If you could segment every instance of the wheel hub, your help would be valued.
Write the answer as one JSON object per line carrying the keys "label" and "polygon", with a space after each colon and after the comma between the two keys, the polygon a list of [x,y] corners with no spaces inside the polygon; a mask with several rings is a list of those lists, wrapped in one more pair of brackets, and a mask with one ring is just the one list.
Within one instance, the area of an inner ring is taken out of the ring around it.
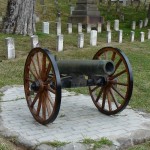
{"label": "wheel hub", "polygon": [[109,79],[108,83],[113,84],[115,84],[115,86],[118,81],[118,79],[116,78],[114,79]]}
{"label": "wheel hub", "polygon": [[41,91],[44,89],[44,85],[42,81],[38,80],[39,81],[34,81],[31,85],[31,90],[36,91],[34,92]]}

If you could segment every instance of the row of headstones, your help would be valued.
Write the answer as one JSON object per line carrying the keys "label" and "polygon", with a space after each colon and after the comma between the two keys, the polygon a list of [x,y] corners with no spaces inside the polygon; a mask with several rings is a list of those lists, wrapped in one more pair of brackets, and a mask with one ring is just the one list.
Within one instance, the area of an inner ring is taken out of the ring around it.
{"label": "row of headstones", "polygon": [[[139,20],[139,26],[138,24],[139,29],[143,29],[141,28],[149,26],[148,25],[149,19],[147,18],[145,18],[143,22],[143,20]],[[114,20],[114,30],[117,31],[119,30],[119,20]],[[112,30],[110,28],[111,26],[110,21],[107,21],[106,26],[106,31]],[[131,29],[134,30],[135,30],[137,25],[136,21],[132,21]]]}
{"label": "row of headstones", "polygon": [[[44,33],[49,34],[50,33],[50,29],[49,31],[50,27],[50,23],[48,22],[43,22],[42,31]],[[56,22],[56,33],[57,35],[61,34],[61,22]],[[68,34],[71,34],[73,32],[73,28],[72,23],[67,23],[67,28]],[[78,31],[78,33],[82,33],[82,28],[83,30],[82,25],[82,23],[78,23],[77,25]],[[99,34],[102,30],[102,25],[103,24],[99,23],[97,25],[97,31]],[[87,27],[87,33],[90,33],[92,29],[91,26],[91,24],[88,24]]]}
{"label": "row of headstones", "polygon": [[[49,28],[50,30],[50,23],[48,22],[43,22],[43,26],[42,29],[43,33],[49,34],[50,33]],[[147,17],[144,21],[142,20],[139,21],[139,28],[142,29],[143,27],[147,27],[148,25],[148,21],[149,21]],[[57,35],[61,34],[61,22],[59,21],[60,22],[56,22],[56,33]],[[115,31],[119,31],[119,20],[114,20],[114,29]],[[72,32],[72,23],[68,23],[67,26],[68,33],[71,34]],[[107,21],[106,26],[106,31],[111,31],[111,25],[110,21]],[[103,24],[99,23],[97,25],[97,32],[100,33],[102,32],[102,25]],[[78,23],[77,25],[78,29],[78,33],[82,33],[82,23]],[[91,26],[91,24],[87,24],[87,29],[86,27],[87,33],[90,33],[92,29]],[[131,29],[134,30],[136,29],[136,21],[134,21],[133,20]]]}
{"label": "row of headstones", "polygon": [[[145,18],[144,22],[143,20],[140,20],[139,23],[139,29],[143,29],[141,28],[146,27],[148,26],[148,20],[149,22],[148,18]],[[131,29],[134,30],[136,29],[136,21],[132,21]]]}
{"label": "row of headstones", "polygon": [[[9,37],[5,39],[6,41],[7,50],[7,54],[6,58],[10,59],[14,59],[15,57],[15,46],[14,39],[10,37]],[[64,36],[62,34],[58,34],[60,35],[57,35],[57,42],[56,47],[57,47],[56,49],[59,53],[59,51],[63,51]],[[92,46],[96,46],[97,44],[97,32],[98,34],[97,30],[91,30],[90,35],[90,45]],[[31,48],[39,47],[40,46],[39,43],[38,37],[37,35],[33,35],[32,37],[31,35]],[[78,36],[78,40],[77,44],[78,48],[83,48],[84,46],[84,35],[83,33],[79,33]],[[122,43],[123,35],[123,30],[119,30],[118,33],[118,42],[121,43]],[[111,43],[112,39],[112,36],[111,31],[107,31],[107,43]],[[133,31],[131,31],[130,41],[133,42],[134,42],[135,38],[135,32]],[[143,42],[144,42],[145,38],[145,34],[144,32],[140,32],[141,36],[140,37],[140,41]],[[150,39],[150,29],[148,29],[147,39]]]}

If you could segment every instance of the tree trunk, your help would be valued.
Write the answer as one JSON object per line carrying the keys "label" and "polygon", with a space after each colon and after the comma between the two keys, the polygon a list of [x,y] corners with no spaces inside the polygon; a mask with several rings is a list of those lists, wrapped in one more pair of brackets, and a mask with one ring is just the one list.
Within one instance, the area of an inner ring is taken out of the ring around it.
{"label": "tree trunk", "polygon": [[7,8],[7,12],[5,17],[4,18],[2,31],[5,33],[21,34],[24,35],[33,35],[35,31],[35,23],[34,14],[35,0],[8,0]]}

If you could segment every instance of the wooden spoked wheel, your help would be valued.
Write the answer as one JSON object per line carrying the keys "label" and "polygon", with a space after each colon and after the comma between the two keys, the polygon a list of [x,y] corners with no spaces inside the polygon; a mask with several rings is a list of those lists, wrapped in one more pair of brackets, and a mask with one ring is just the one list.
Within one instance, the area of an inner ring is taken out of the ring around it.
{"label": "wooden spoked wheel", "polygon": [[89,89],[90,94],[93,101],[95,105],[98,109],[101,112],[108,115],[112,115],[117,113],[123,110],[128,104],[132,94],[133,85],[133,81],[132,70],[128,59],[124,53],[120,50],[116,48],[108,47],[104,47],[97,52],[93,58],[93,59],[108,60],[112,60],[114,63],[115,67],[115,71],[112,75],[106,76],[106,84],[103,86],[102,87],[98,86],[90,86]]}
{"label": "wooden spoked wheel", "polygon": [[33,116],[39,123],[44,124],[50,123],[54,121],[58,114],[60,108],[61,100],[61,84],[60,77],[56,61],[55,60],[53,55],[51,55],[49,51],[45,49],[37,48],[35,48],[30,51],[25,64],[24,73],[24,86],[25,94],[28,106]]}

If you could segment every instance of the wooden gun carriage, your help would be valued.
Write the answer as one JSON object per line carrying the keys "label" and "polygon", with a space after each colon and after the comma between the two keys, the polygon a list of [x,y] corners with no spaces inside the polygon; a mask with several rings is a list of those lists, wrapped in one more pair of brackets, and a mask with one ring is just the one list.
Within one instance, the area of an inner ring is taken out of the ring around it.
{"label": "wooden gun carriage", "polygon": [[24,84],[25,94],[28,106],[33,116],[39,123],[43,124],[52,123],[56,118],[59,112],[60,107],[61,103],[61,88],[84,87],[88,87],[91,98],[98,110],[103,113],[107,115],[112,115],[117,113],[123,110],[128,104],[132,94],[133,85],[133,81],[132,70],[128,59],[124,53],[120,50],[116,48],[110,47],[105,47],[101,49],[94,55],[93,60],[56,60],[54,56],[46,49],[39,48],[35,48],[30,51],[28,56],[26,60],[24,71]]}

